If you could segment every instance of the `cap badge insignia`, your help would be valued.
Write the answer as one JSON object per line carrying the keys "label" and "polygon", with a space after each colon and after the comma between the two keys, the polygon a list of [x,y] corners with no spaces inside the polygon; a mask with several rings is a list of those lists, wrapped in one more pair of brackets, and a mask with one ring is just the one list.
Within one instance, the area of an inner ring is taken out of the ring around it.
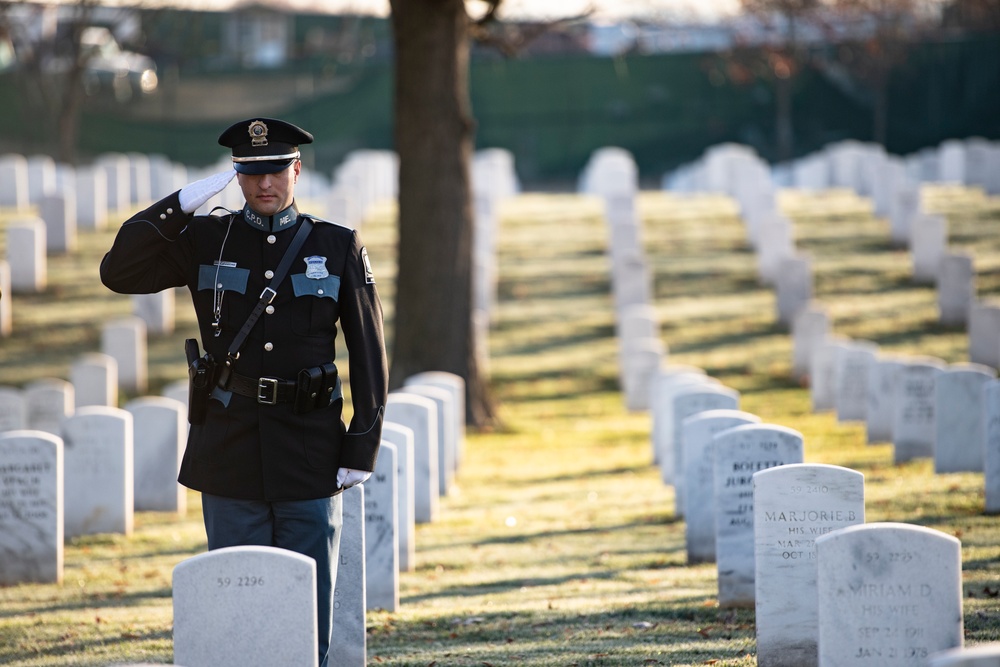
{"label": "cap badge insignia", "polygon": [[327,258],[323,256],[311,256],[303,258],[307,266],[305,274],[307,278],[319,280],[328,277],[329,273],[325,265]]}
{"label": "cap badge insignia", "polygon": [[252,146],[264,146],[268,145],[267,135],[268,131],[267,125],[262,120],[255,120],[249,125],[248,132],[251,138]]}

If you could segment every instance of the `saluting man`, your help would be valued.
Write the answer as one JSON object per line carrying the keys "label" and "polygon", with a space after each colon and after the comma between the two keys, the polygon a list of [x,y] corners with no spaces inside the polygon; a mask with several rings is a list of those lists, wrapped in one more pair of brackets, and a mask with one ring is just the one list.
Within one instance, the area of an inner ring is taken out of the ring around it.
{"label": "saluting man", "polygon": [[[238,121],[222,133],[218,143],[231,149],[234,168],[190,184],[126,220],[100,266],[102,282],[115,293],[151,293],[184,285],[190,288],[206,357],[199,359],[208,382],[201,393],[193,391],[189,411],[193,416],[178,482],[201,493],[209,550],[238,545],[265,545],[288,549],[316,559],[320,667],[328,666],[332,626],[332,609],[342,523],[341,491],[368,479],[376,461],[387,394],[387,371],[381,306],[366,251],[356,231],[299,212],[293,191],[301,169],[299,145],[312,143],[313,135],[294,125],[273,118]],[[334,359],[338,321],[348,348],[353,417],[348,429],[341,419],[343,396]],[[242,210],[195,217],[195,211],[227,186],[235,174],[246,201]]]}

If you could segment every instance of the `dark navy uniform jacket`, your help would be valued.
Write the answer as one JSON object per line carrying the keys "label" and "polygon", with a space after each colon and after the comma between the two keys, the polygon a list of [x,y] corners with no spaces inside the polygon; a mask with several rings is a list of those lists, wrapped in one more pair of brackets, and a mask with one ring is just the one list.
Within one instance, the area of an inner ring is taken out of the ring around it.
{"label": "dark navy uniform jacket", "polygon": [[[204,349],[218,361],[225,361],[227,349],[269,283],[267,271],[274,271],[300,224],[315,224],[269,307],[252,329],[232,369],[243,376],[295,380],[300,370],[334,361],[338,320],[348,349],[353,418],[348,429],[341,419],[341,404],[294,415],[292,403],[260,404],[255,398],[216,389],[202,425],[191,425],[178,480],[181,484],[199,491],[232,498],[263,500],[294,500],[326,497],[338,493],[336,475],[339,467],[373,471],[379,445],[388,383],[381,306],[367,256],[358,234],[349,228],[323,221],[308,222],[292,207],[270,218],[261,218],[248,209],[231,215],[190,216],[181,211],[177,192],[126,220],[101,265],[101,281],[114,292],[134,294],[149,293],[186,285],[191,291]],[[214,336],[215,305],[221,297],[221,336]]]}

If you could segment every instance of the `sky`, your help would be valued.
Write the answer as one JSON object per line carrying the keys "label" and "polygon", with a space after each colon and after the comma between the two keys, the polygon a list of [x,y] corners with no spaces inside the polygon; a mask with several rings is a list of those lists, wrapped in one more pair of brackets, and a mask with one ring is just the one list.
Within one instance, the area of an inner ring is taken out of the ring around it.
{"label": "sky", "polygon": [[[735,12],[739,0],[504,0],[500,17],[512,19],[550,19],[584,14],[589,8],[593,10],[592,19],[610,21],[633,16],[658,18],[713,20]],[[386,16],[389,10],[389,0],[270,0],[274,4],[304,11],[318,11],[331,13],[352,12]],[[160,0],[161,4],[207,9],[224,9],[241,4],[246,4],[245,0]],[[468,1],[470,15],[476,16],[482,13],[484,5],[473,0]]]}

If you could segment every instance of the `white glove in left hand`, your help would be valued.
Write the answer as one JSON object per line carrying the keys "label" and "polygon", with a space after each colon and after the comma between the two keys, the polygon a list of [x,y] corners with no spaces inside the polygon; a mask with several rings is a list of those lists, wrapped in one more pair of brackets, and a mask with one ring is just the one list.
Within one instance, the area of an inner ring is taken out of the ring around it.
{"label": "white glove in left hand", "polygon": [[184,186],[179,192],[179,200],[182,211],[187,214],[193,213],[212,197],[222,191],[234,177],[236,173],[235,169],[229,169]]}
{"label": "white glove in left hand", "polygon": [[339,468],[337,475],[337,481],[339,486],[346,489],[362,483],[366,481],[371,476],[372,472],[348,468]]}

